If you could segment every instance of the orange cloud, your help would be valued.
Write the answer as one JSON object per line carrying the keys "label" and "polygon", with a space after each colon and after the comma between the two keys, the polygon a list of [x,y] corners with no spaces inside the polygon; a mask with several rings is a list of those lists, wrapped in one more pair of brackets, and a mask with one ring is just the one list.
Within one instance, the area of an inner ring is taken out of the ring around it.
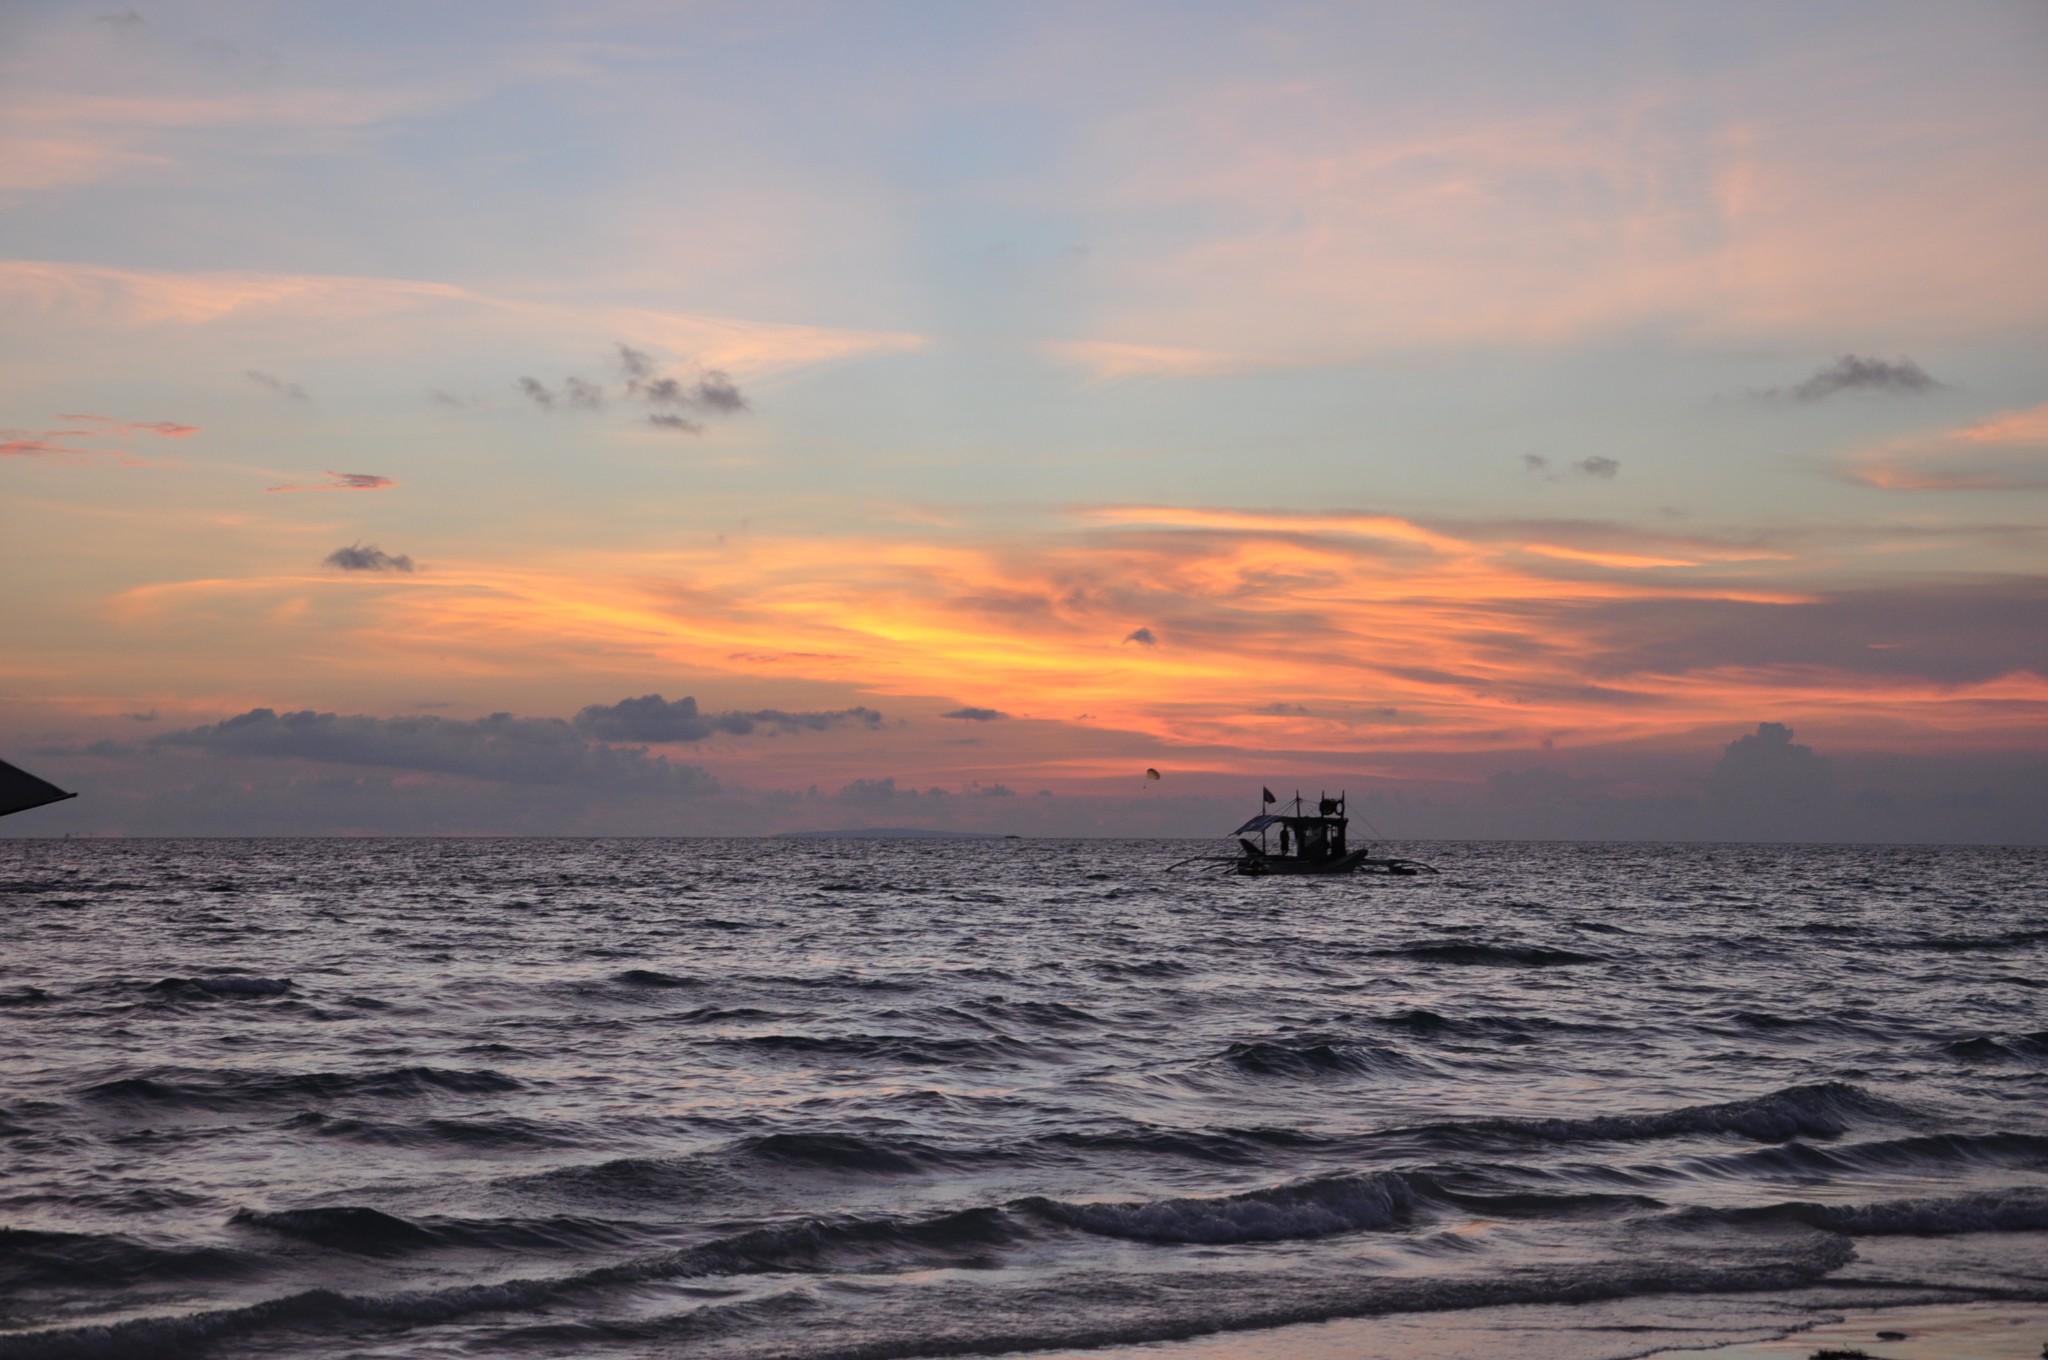
{"label": "orange cloud", "polygon": [[[777,683],[800,680],[899,702],[940,696],[1028,718],[1074,719],[1196,749],[1212,767],[1285,746],[1354,757],[1530,746],[1543,738],[1657,741],[1795,706],[1838,732],[1940,731],[1949,742],[2037,743],[2048,724],[2048,684],[2032,651],[1980,620],[2032,605],[1985,596],[1872,598],[1787,588],[1781,562],[1707,561],[1680,540],[1640,553],[1575,549],[1564,525],[1536,534],[1478,533],[1378,515],[1287,516],[1166,507],[1079,509],[1043,532],[990,536],[756,538],[681,551],[565,555],[537,565],[455,560],[444,554],[434,581],[356,585],[342,602],[329,581],[192,583],[128,592],[116,602],[129,626],[169,623],[209,602],[247,596],[246,616],[276,636],[279,616],[256,603],[280,594],[313,602],[301,622],[336,667],[506,678],[536,673],[720,675]],[[1123,645],[1141,627],[1157,645]]]}
{"label": "orange cloud", "polygon": [[1851,481],[1888,490],[1947,491],[1985,490],[2002,491],[2048,489],[2048,402],[2031,408],[2003,413],[1955,430],[1915,436],[1889,442],[1852,459],[1842,472]]}

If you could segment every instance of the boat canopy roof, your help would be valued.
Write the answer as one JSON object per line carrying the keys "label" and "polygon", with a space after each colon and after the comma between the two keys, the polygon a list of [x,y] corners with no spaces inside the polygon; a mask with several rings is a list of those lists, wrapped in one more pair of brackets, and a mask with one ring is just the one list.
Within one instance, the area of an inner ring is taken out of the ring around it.
{"label": "boat canopy roof", "polygon": [[1299,825],[1305,823],[1340,823],[1348,819],[1335,816],[1303,815],[1287,815],[1263,813],[1253,817],[1230,834],[1236,836],[1262,831],[1276,825]]}

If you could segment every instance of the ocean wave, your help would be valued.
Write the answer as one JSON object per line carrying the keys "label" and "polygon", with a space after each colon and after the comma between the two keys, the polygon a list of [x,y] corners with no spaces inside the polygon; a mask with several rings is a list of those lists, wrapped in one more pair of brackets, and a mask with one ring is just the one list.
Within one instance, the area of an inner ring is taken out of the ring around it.
{"label": "ocean wave", "polygon": [[450,1247],[480,1247],[501,1250],[541,1250],[615,1245],[632,1240],[635,1235],[624,1223],[561,1215],[542,1218],[472,1219],[435,1218],[416,1221],[366,1206],[321,1206],[273,1211],[239,1210],[228,1220],[231,1226],[260,1230],[339,1251],[365,1255],[388,1255]]}
{"label": "ocean wave", "polygon": [[[1779,1289],[1810,1283],[1852,1259],[1849,1238],[1826,1231],[1761,1252],[1648,1254],[1571,1266],[1537,1267],[1494,1278],[1349,1277],[1310,1287],[1260,1271],[1222,1279],[1214,1268],[1150,1274],[1141,1300],[1123,1291],[1091,1308],[1080,1275],[1049,1278],[1042,1287],[991,1293],[982,1307],[960,1291],[943,1311],[902,1316],[884,1342],[860,1314],[844,1319],[860,1333],[811,1334],[804,1353],[816,1357],[981,1354],[1168,1340],[1203,1333],[1357,1316],[1528,1303],[1577,1303],[1638,1295]],[[388,1334],[496,1313],[536,1313],[561,1307],[596,1289],[702,1277],[977,1268],[998,1265],[1005,1250],[1034,1236],[1026,1219],[1059,1221],[1059,1214],[1142,1208],[1021,1201],[1005,1208],[972,1209],[920,1219],[817,1219],[740,1233],[702,1246],[564,1276],[375,1295],[308,1290],[243,1307],[0,1335],[0,1360],[90,1360],[199,1351],[234,1338],[270,1332],[332,1332],[369,1326]],[[1283,1209],[1291,1193],[1308,1212],[1289,1226],[1293,1237],[1393,1223],[1405,1182],[1398,1176],[1305,1184],[1206,1202],[1207,1210],[1166,1209],[1149,1225],[1101,1217],[1081,1230],[1166,1242],[1278,1241],[1258,1231],[1257,1207]],[[728,1336],[752,1322],[767,1323],[801,1305],[802,1296],[772,1295],[739,1305],[715,1304],[720,1324],[706,1330],[701,1309],[636,1321],[625,1329],[636,1337]],[[1210,1236],[1231,1221],[1235,1216],[1238,1235]],[[1172,1235],[1177,1212],[1180,1226],[1204,1236]],[[804,1312],[831,1329],[840,1319]]]}
{"label": "ocean wave", "polygon": [[1138,1126],[1125,1130],[1060,1132],[1034,1140],[1032,1145],[1064,1148],[1093,1153],[1133,1154],[1147,1160],[1161,1156],[1230,1165],[1257,1164],[1279,1152],[1315,1151],[1332,1145],[1333,1140],[1320,1135],[1279,1128],[1219,1129],[1180,1129],[1151,1126]]}
{"label": "ocean wave", "polygon": [[436,1243],[434,1234],[405,1219],[372,1208],[356,1206],[335,1206],[273,1211],[238,1210],[229,1221],[231,1225],[257,1228],[284,1236],[342,1250],[373,1254],[381,1254],[422,1248]]}
{"label": "ocean wave", "polygon": [[695,988],[705,985],[701,979],[642,968],[632,968],[614,975],[613,980],[624,985],[649,988]]}
{"label": "ocean wave", "polygon": [[1971,1233],[2048,1232],[2048,1189],[2030,1186],[1950,1197],[1901,1199],[1861,1205],[1791,1201],[1771,1205],[1731,1208],[1695,1208],[1678,1211],[1676,1221],[1745,1224],[1760,1222],[1788,1222],[1854,1237],[1879,1236],[1947,1236]]}
{"label": "ocean wave", "polygon": [[332,1117],[318,1111],[308,1111],[289,1121],[287,1126],[309,1131],[322,1137],[369,1146],[425,1148],[457,1148],[484,1151],[556,1146],[575,1147],[587,1142],[588,1134],[573,1127],[561,1128],[530,1119],[500,1114],[465,1118],[431,1118],[404,1122]]}
{"label": "ocean wave", "polygon": [[1225,1244],[1321,1238],[1343,1233],[1398,1228],[1411,1222],[1420,1203],[1414,1179],[1400,1172],[1382,1172],[1365,1175],[1324,1177],[1295,1184],[1232,1195],[1113,1203],[1070,1202],[1036,1196],[1015,1202],[1015,1207],[1036,1217],[1095,1235],[1165,1243]]}
{"label": "ocean wave", "polygon": [[1942,1047],[1949,1055],[1968,1063],[2016,1063],[2038,1065],[2048,1060],[2048,1029],[2025,1034],[2000,1037],[1976,1036],[1947,1043]]}
{"label": "ocean wave", "polygon": [[1771,1144],[1801,1137],[1836,1138],[1861,1120],[1900,1118],[1905,1110],[1846,1082],[1823,1082],[1790,1087],[1761,1096],[1652,1113],[1560,1118],[1485,1118],[1424,1126],[1411,1131],[1439,1144],[1458,1147],[1487,1145],[1502,1139],[1564,1145],[1593,1142],[1634,1141],[1683,1136],[1733,1135]]}
{"label": "ocean wave", "polygon": [[2048,1136],[2005,1132],[1981,1134],[1936,1134],[1823,1146],[1797,1141],[1715,1157],[1689,1159],[1678,1167],[1682,1172],[1720,1177],[1791,1176],[1833,1176],[1907,1172],[1928,1175],[1950,1174],[1968,1167],[2048,1167]]}
{"label": "ocean wave", "polygon": [[1299,1079],[1338,1075],[1404,1075],[1431,1070],[1431,1065],[1393,1049],[1311,1036],[1303,1036],[1281,1040],[1232,1043],[1215,1061],[1248,1075]]}
{"label": "ocean wave", "polygon": [[123,1235],[43,1231],[0,1227],[0,1293],[37,1288],[75,1288],[102,1289],[145,1283],[196,1282],[241,1279],[261,1274],[267,1265],[261,1257],[220,1247],[157,1247]]}
{"label": "ocean wave", "polygon": [[1030,1236],[1029,1229],[1003,1208],[984,1206],[922,1218],[869,1217],[821,1218],[744,1232],[647,1262],[607,1268],[590,1274],[589,1281],[607,1283],[714,1275],[838,1271],[885,1266],[895,1270],[991,1267],[998,1251]]}
{"label": "ocean wave", "polygon": [[1423,1008],[1411,1008],[1374,1019],[1373,1024],[1424,1038],[1472,1035],[1505,1042],[1526,1041],[1543,1034],[1610,1032],[1615,1026],[1557,1019],[1552,1017],[1531,1015],[1481,1014],[1449,1016]]}
{"label": "ocean wave", "polygon": [[2048,929],[2019,929],[1991,935],[1934,935],[1906,941],[1907,947],[1940,952],[2002,952],[2027,948],[2048,942]]}
{"label": "ocean wave", "polygon": [[695,1157],[624,1157],[505,1177],[494,1183],[518,1193],[577,1203],[598,1202],[625,1207],[696,1200],[731,1190],[734,1181],[722,1166]]}
{"label": "ocean wave", "polygon": [[1007,1063],[1030,1052],[1029,1045],[1003,1035],[983,1038],[948,1038],[892,1034],[862,1034],[823,1036],[778,1033],[725,1038],[719,1042],[756,1051],[921,1066],[946,1066],[977,1063]]}
{"label": "ocean wave", "polygon": [[739,1159],[756,1159],[784,1167],[794,1166],[835,1171],[881,1174],[909,1174],[957,1163],[965,1159],[922,1142],[906,1139],[887,1142],[841,1133],[777,1133],[742,1140],[730,1150]]}
{"label": "ocean wave", "polygon": [[1367,951],[1369,957],[1404,958],[1419,962],[1488,967],[1542,967],[1567,966],[1605,962],[1605,956],[1539,946],[1457,942],[1425,942]]}
{"label": "ocean wave", "polygon": [[284,995],[292,991],[292,981],[288,977],[283,979],[240,975],[224,975],[205,977],[166,977],[151,985],[148,990],[159,993],[188,995],[194,992],[213,998],[239,997],[264,998]]}
{"label": "ocean wave", "polygon": [[352,1073],[289,1073],[265,1070],[150,1069],[146,1074],[95,1083],[79,1092],[82,1098],[98,1103],[151,1105],[222,1109],[244,1104],[364,1097],[415,1099],[445,1094],[495,1094],[524,1088],[517,1079],[491,1069],[448,1069],[417,1065]]}

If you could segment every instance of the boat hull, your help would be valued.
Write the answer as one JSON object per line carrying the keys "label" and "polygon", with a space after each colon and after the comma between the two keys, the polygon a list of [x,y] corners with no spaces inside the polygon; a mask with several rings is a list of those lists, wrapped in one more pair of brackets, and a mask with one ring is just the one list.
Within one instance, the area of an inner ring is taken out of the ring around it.
{"label": "boat hull", "polygon": [[1233,863],[1233,872],[1245,876],[1319,876],[1375,873],[1396,876],[1411,876],[1436,870],[1421,862],[1392,858],[1374,858],[1364,849],[1340,857],[1320,861],[1253,853],[1247,854]]}

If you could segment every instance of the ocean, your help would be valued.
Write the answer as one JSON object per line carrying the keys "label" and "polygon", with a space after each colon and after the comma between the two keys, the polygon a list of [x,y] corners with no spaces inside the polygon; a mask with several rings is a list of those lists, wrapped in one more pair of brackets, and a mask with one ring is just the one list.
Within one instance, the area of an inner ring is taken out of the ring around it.
{"label": "ocean", "polygon": [[1597,1357],[1766,1335],[1841,1307],[2048,1299],[2048,852],[2040,849],[1448,843],[1387,846],[1443,870],[1421,878],[1233,879],[1165,866],[1217,844],[1112,841],[620,840],[1,841],[0,1357],[929,1357],[1135,1346],[1350,1318],[1399,1321],[1419,1355],[1479,1314],[1510,1307],[1552,1319],[1516,1354]]}

